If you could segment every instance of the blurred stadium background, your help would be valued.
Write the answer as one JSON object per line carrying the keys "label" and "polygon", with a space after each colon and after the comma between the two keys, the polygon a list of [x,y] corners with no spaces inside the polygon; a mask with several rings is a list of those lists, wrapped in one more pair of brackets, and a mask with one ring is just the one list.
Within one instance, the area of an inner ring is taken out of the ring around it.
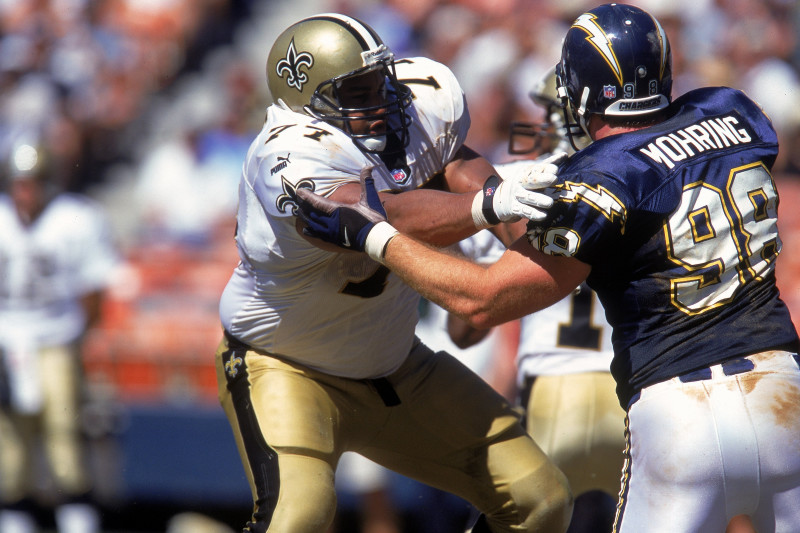
{"label": "blurred stadium background", "polygon": [[[66,189],[89,194],[107,207],[125,260],[106,302],[103,325],[89,336],[85,359],[91,395],[85,418],[107,529],[117,531],[165,531],[171,517],[184,511],[201,512],[239,529],[250,512],[250,495],[228,426],[217,403],[213,356],[220,332],[216,301],[237,259],[232,239],[238,178],[247,145],[260,127],[269,98],[264,77],[264,60],[274,37],[294,20],[318,12],[339,11],[360,17],[377,29],[398,56],[425,55],[448,64],[456,72],[468,97],[473,123],[468,144],[498,162],[506,160],[507,129],[512,120],[538,121],[542,118],[527,96],[528,89],[559,59],[561,37],[578,13],[601,2],[567,0],[0,0],[0,152],[5,160],[14,141],[32,132],[40,137],[58,162],[60,184]],[[800,6],[796,0],[642,0],[634,3],[654,13],[665,25],[673,45],[676,96],[697,85],[728,85],[746,90],[771,115],[783,143],[775,174],[781,195],[784,250],[778,269],[782,291],[796,318],[800,317],[800,211],[791,207],[800,201]]]}

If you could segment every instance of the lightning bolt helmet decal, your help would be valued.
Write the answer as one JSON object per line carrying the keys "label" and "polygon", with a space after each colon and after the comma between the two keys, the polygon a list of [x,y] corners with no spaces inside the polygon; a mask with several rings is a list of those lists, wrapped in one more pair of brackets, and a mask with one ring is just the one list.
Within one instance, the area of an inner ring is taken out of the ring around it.
{"label": "lightning bolt helmet decal", "polygon": [[601,55],[612,70],[620,86],[623,84],[621,67],[612,47],[612,44],[602,27],[598,24],[596,15],[589,13],[584,13],[573,23],[572,28],[579,28],[587,33],[586,41],[590,43]]}

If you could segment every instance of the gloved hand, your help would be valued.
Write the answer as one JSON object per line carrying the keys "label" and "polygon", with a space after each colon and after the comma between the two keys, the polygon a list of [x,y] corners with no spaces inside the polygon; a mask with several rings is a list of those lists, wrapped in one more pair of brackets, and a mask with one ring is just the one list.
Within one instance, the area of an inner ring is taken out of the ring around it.
{"label": "gloved hand", "polygon": [[302,188],[297,190],[298,204],[298,213],[306,225],[302,230],[305,235],[325,241],[345,249],[357,251],[365,251],[374,259],[382,261],[386,243],[399,232],[386,222],[386,214],[374,185],[374,180],[371,175],[372,167],[366,167],[360,174],[362,188],[359,201],[354,204],[337,202],[321,196]]}
{"label": "gloved hand", "polygon": [[472,213],[476,227],[483,228],[503,222],[514,222],[523,217],[532,220],[543,220],[547,215],[547,209],[553,205],[552,198],[539,191],[553,184],[557,178],[558,164],[568,155],[563,152],[558,152],[541,161],[520,161],[497,166],[503,177],[502,181],[496,176],[491,176],[473,202]]}

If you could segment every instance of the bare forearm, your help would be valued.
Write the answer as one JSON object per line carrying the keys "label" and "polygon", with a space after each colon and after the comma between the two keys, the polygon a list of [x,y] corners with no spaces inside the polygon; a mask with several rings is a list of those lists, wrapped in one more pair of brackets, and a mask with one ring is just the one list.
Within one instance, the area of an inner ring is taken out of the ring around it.
{"label": "bare forearm", "polygon": [[[526,237],[521,237],[508,248],[498,261],[485,268],[464,258],[449,255],[400,232],[386,220],[388,202],[376,192],[371,176],[364,176],[362,196],[357,203],[346,205],[303,189],[297,191],[302,217],[306,225],[301,234],[344,249],[364,251],[372,258],[385,264],[423,296],[467,321],[473,328],[486,328],[517,318],[550,305],[563,298],[589,275],[590,266],[574,258],[545,255],[535,249]],[[480,216],[488,209],[480,205],[484,195],[472,194],[470,214],[473,227],[481,227],[486,221]],[[434,210],[419,218],[437,221],[439,213]],[[468,210],[463,207],[455,207],[457,212],[449,214],[456,219]],[[398,196],[409,198],[413,193],[425,191],[412,191]],[[443,205],[439,207],[443,211],[453,206]],[[415,201],[406,207],[414,210]],[[409,217],[402,221],[413,220],[418,217]],[[358,237],[353,242],[348,235]]]}
{"label": "bare forearm", "polygon": [[470,318],[479,305],[481,295],[462,290],[462,286],[471,284],[464,282],[470,280],[481,287],[486,287],[481,282],[486,274],[486,269],[467,260],[434,249],[401,234],[389,241],[384,258],[385,264],[425,298],[433,301],[472,324]]}
{"label": "bare forearm", "polygon": [[471,215],[471,206],[475,193],[456,194],[442,191],[422,189],[395,195],[381,196],[389,222],[404,234],[435,246],[447,246],[470,236],[477,231]]}
{"label": "bare forearm", "polygon": [[464,320],[471,326],[480,329],[491,327],[523,316],[551,305],[564,297],[588,275],[590,267],[576,260],[544,255],[532,249],[525,239],[520,239],[497,262],[486,268],[461,257],[446,254],[401,234],[391,239],[386,247],[383,262],[425,298],[435,302]]}
{"label": "bare forearm", "polygon": [[[379,192],[381,202],[390,223],[400,231],[421,241],[438,247],[449,246],[478,232],[471,214],[471,206],[479,187],[475,191],[456,193],[433,189],[420,189],[398,193]],[[333,200],[345,203],[357,202],[361,188],[356,184],[349,184],[340,187],[329,197]],[[507,238],[515,232],[503,228],[504,238],[500,240],[508,245],[511,241]],[[498,227],[506,227],[504,223]]]}
{"label": "bare forearm", "polygon": [[[427,189],[416,190],[394,195],[380,195],[389,222],[401,232],[423,242],[439,247],[447,246],[473,235],[479,230],[475,225],[471,210],[473,201],[480,188],[464,193],[456,193]],[[489,229],[505,246],[509,246],[525,233],[526,221],[521,220],[513,223],[502,223]]]}

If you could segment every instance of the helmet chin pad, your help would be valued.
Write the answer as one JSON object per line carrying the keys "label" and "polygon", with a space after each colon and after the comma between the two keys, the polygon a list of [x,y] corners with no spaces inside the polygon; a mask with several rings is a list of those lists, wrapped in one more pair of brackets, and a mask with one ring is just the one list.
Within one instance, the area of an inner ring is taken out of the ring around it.
{"label": "helmet chin pad", "polygon": [[370,152],[381,152],[386,148],[387,140],[387,135],[375,135],[377,136],[363,137],[354,137],[353,140],[363,151]]}

